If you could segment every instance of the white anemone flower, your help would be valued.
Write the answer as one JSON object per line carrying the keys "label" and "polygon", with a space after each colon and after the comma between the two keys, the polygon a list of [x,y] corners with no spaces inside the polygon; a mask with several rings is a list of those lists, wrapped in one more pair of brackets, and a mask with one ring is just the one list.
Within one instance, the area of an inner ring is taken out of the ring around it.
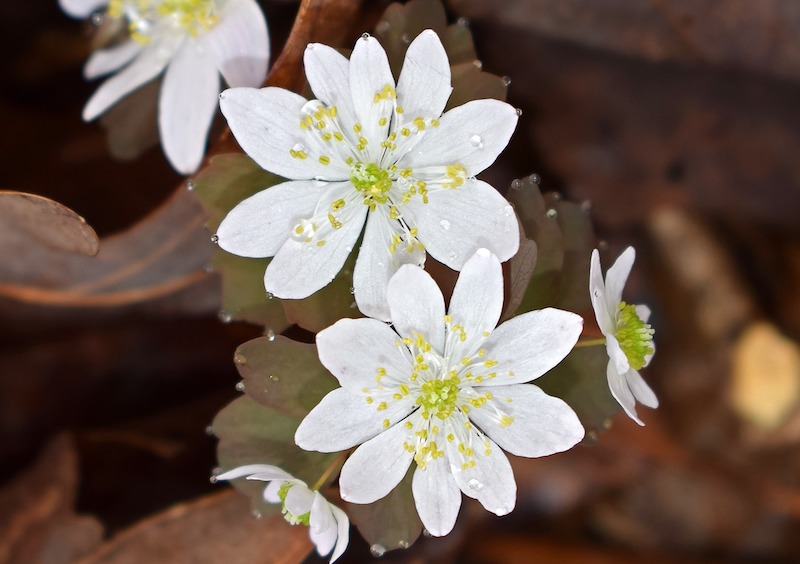
{"label": "white anemone flower", "polygon": [[365,34],[356,44],[349,60],[327,45],[310,44],[303,55],[307,79],[317,99],[309,101],[293,92],[278,88],[225,90],[221,97],[221,108],[238,143],[262,168],[291,180],[274,186],[246,199],[229,212],[215,234],[222,249],[244,257],[274,257],[265,272],[265,290],[280,298],[302,299],[325,287],[341,269],[363,231],[363,237],[354,273],[354,294],[358,307],[365,315],[388,320],[385,292],[390,277],[403,264],[423,265],[427,253],[457,271],[478,248],[487,247],[504,262],[518,250],[519,232],[513,208],[492,186],[473,177],[495,161],[508,142],[519,118],[514,107],[494,99],[476,100],[442,113],[452,90],[448,57],[436,33],[427,29],[410,44],[396,85],[384,50],[376,39]]}
{"label": "white anemone flower", "polygon": [[301,524],[309,527],[309,535],[319,554],[323,556],[332,552],[330,562],[334,562],[344,553],[349,541],[349,520],[344,511],[327,501],[318,491],[309,489],[305,483],[276,466],[261,464],[251,464],[242,466],[215,476],[216,480],[230,480],[246,476],[248,480],[258,480],[267,482],[262,498],[269,503],[280,503],[285,520],[293,525]]}
{"label": "white anemone flower", "polygon": [[439,537],[452,531],[461,503],[461,493],[477,500],[488,510],[500,516],[509,513],[516,503],[516,484],[509,461],[501,448],[517,456],[540,457],[567,450],[583,438],[584,430],[573,410],[563,400],[549,396],[531,382],[558,364],[574,346],[582,329],[581,317],[555,308],[529,312],[497,325],[503,305],[503,278],[499,258],[483,248],[465,263],[454,290],[447,315],[441,290],[425,271],[414,265],[403,265],[388,283],[388,302],[394,328],[374,318],[343,319],[316,335],[320,362],[337,378],[342,387],[327,394],[299,425],[294,440],[303,449],[333,453],[359,445],[343,466],[339,482],[342,499],[363,505],[385,497],[403,478],[413,461],[416,465],[412,482],[413,497],[422,522],[430,533]]}
{"label": "white anemone flower", "polygon": [[635,408],[636,401],[651,408],[658,408],[658,399],[637,371],[648,365],[654,353],[653,330],[648,323],[650,312],[648,306],[628,304],[622,300],[622,292],[635,259],[635,250],[629,246],[607,272],[605,282],[603,279],[598,250],[594,249],[591,259],[589,290],[598,325],[606,340],[606,348],[609,358],[607,369],[608,384],[612,394],[630,418],[640,425],[644,425],[637,415]]}
{"label": "white anemone flower", "polygon": [[261,86],[266,76],[270,46],[265,18],[256,0],[106,0],[59,0],[62,10],[74,17],[86,17],[106,7],[106,18],[122,19],[127,25],[129,37],[120,44],[97,50],[91,55],[84,69],[85,76],[90,79],[111,73],[116,73],[101,85],[84,107],[83,119],[92,121],[125,96],[164,72],[159,98],[158,121],[161,142],[170,164],[183,175],[193,173],[201,163],[210,126],[216,112],[220,87],[220,72],[229,86]]}

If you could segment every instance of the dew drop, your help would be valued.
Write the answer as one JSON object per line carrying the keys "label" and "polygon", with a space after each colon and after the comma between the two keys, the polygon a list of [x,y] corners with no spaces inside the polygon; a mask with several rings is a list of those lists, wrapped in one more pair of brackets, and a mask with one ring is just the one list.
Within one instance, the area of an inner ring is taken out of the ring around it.
{"label": "dew drop", "polygon": [[409,185],[409,181],[406,177],[402,176],[400,176],[396,181],[398,186],[402,188],[404,188],[408,186]]}
{"label": "dew drop", "polygon": [[384,264],[382,261],[378,261],[376,264],[377,267],[379,268],[383,268]]}
{"label": "dew drop", "polygon": [[482,63],[479,59],[475,59],[472,63],[474,67],[481,71],[482,68]]}
{"label": "dew drop", "polygon": [[401,36],[402,43],[409,44],[411,41],[409,34],[405,33]]}
{"label": "dew drop", "polygon": [[247,361],[245,356],[238,352],[234,354],[233,360],[235,364],[242,365],[246,364]]}
{"label": "dew drop", "polygon": [[512,206],[508,205],[507,205],[502,208],[501,209],[503,215],[508,217],[512,215],[514,211]]}
{"label": "dew drop", "polygon": [[609,246],[607,241],[605,240],[600,240],[598,243],[598,249],[602,251],[603,251],[607,250]]}
{"label": "dew drop", "polygon": [[448,256],[448,258],[452,261],[456,260],[458,257],[457,253],[453,252],[451,252]]}
{"label": "dew drop", "polygon": [[213,265],[209,263],[205,263],[202,268],[203,272],[208,273],[210,273],[214,271]]}
{"label": "dew drop", "polygon": [[305,147],[302,143],[297,143],[293,145],[292,150],[296,152],[306,151],[305,150],[306,148]]}
{"label": "dew drop", "polygon": [[480,135],[475,134],[470,137],[469,142],[472,147],[477,148],[482,148],[483,146],[483,140]]}
{"label": "dew drop", "polygon": [[349,289],[350,294],[354,294],[354,288],[352,285]]}
{"label": "dew drop", "polygon": [[612,426],[612,420],[609,418],[608,418],[603,421],[602,425],[605,430],[609,430]]}
{"label": "dew drop", "polygon": [[442,229],[442,230],[447,231],[451,228],[451,224],[448,220],[444,219],[440,221],[440,225]]}
{"label": "dew drop", "polygon": [[535,173],[534,173],[529,176],[530,181],[533,183],[538,185],[541,181],[541,176]]}
{"label": "dew drop", "polygon": [[390,28],[390,23],[387,21],[383,20],[378,23],[375,29],[376,33],[380,34],[384,34],[388,32]]}
{"label": "dew drop", "polygon": [[410,129],[410,130],[412,134],[416,135],[417,133],[418,135],[419,131],[418,127],[414,126]]}
{"label": "dew drop", "polygon": [[222,100],[225,98],[225,93],[224,91],[219,94],[219,99]]}
{"label": "dew drop", "polygon": [[487,249],[482,247],[482,248],[477,249],[475,253],[476,255],[482,258],[487,258],[491,255],[491,251]]}
{"label": "dew drop", "polygon": [[512,81],[510,77],[506,76],[503,76],[502,79],[503,84],[507,87],[510,86]]}
{"label": "dew drop", "polygon": [[215,434],[213,426],[209,425],[207,427],[206,425],[205,431],[206,435],[211,436],[212,436]]}
{"label": "dew drop", "polygon": [[92,24],[98,27],[104,23],[105,19],[105,14],[102,12],[95,12],[91,14],[90,20]]}
{"label": "dew drop", "polygon": [[473,490],[478,491],[480,491],[484,486],[480,481],[474,478],[468,481],[468,487]]}
{"label": "dew drop", "polygon": [[553,200],[556,201],[560,201],[564,198],[563,197],[560,192],[553,192],[551,195]]}
{"label": "dew drop", "polygon": [[218,313],[218,318],[224,323],[229,323],[233,320],[231,314],[224,310],[220,310]]}
{"label": "dew drop", "polygon": [[219,240],[219,236],[215,234],[211,236],[211,242],[217,244]]}
{"label": "dew drop", "polygon": [[430,532],[425,528],[423,528],[422,532],[423,536],[430,538],[432,536]]}
{"label": "dew drop", "polygon": [[599,289],[595,289],[593,292],[593,295],[596,297],[600,297],[601,293]]}
{"label": "dew drop", "polygon": [[270,300],[274,299],[275,295],[270,292],[267,292],[267,299]]}
{"label": "dew drop", "polygon": [[274,331],[271,329],[269,329],[266,334],[267,339],[271,342],[275,340],[276,336]]}
{"label": "dew drop", "polygon": [[507,515],[511,510],[511,508],[506,504],[502,504],[494,513],[499,516]]}
{"label": "dew drop", "polygon": [[217,476],[213,474],[209,477],[209,482],[212,484],[216,484],[217,482]]}
{"label": "dew drop", "polygon": [[357,309],[357,304],[354,300],[350,305],[349,307],[354,310]]}
{"label": "dew drop", "polygon": [[591,430],[586,433],[586,441],[593,444],[598,442],[598,434],[595,430]]}
{"label": "dew drop", "polygon": [[592,210],[592,205],[591,201],[587,200],[584,200],[580,205],[581,209],[586,213],[590,213]]}
{"label": "dew drop", "polygon": [[370,38],[370,34],[366,32],[362,33],[361,37],[363,40],[367,40]]}
{"label": "dew drop", "polygon": [[347,246],[345,249],[348,253],[352,252],[352,248],[351,246]]}
{"label": "dew drop", "polygon": [[557,210],[553,208],[551,208],[547,210],[546,215],[549,219],[553,219],[557,218],[558,214]]}
{"label": "dew drop", "polygon": [[386,550],[382,545],[378,544],[373,544],[370,548],[370,553],[375,557],[381,557],[385,554]]}
{"label": "dew drop", "polygon": [[186,182],[186,189],[189,191],[193,191],[195,187],[194,182],[190,179],[189,178]]}
{"label": "dew drop", "polygon": [[410,544],[409,541],[405,540],[401,540],[399,541],[398,542],[398,546],[403,549],[405,549],[409,548]]}
{"label": "dew drop", "polygon": [[517,117],[522,116],[523,111],[519,108],[516,108],[515,110]]}
{"label": "dew drop", "polygon": [[316,232],[316,225],[311,221],[304,218],[300,218],[291,230],[290,234],[293,239],[299,242],[306,242],[312,239]]}
{"label": "dew drop", "polygon": [[459,17],[457,20],[457,25],[464,27],[468,27],[470,23],[468,19],[464,17]]}
{"label": "dew drop", "polygon": [[263,517],[262,513],[256,510],[252,510],[251,514],[253,518],[258,520],[262,518]]}
{"label": "dew drop", "polygon": [[519,190],[522,186],[522,181],[518,179],[516,179],[511,182],[511,189],[515,190]]}
{"label": "dew drop", "polygon": [[240,381],[236,383],[235,387],[236,391],[241,392],[243,392],[245,388],[245,385],[243,381]]}

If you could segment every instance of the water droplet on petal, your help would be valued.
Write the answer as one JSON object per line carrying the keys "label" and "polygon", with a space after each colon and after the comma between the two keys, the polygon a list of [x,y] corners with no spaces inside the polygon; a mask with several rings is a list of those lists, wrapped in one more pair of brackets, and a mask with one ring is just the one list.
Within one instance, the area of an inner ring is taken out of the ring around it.
{"label": "water droplet on petal", "polygon": [[397,180],[396,182],[398,186],[398,187],[403,188],[407,187],[409,185],[409,181],[406,177],[402,176],[400,176]]}
{"label": "water droplet on petal", "polygon": [[313,50],[314,48],[314,44],[312,43],[307,45],[306,50]]}
{"label": "water droplet on petal", "polygon": [[276,336],[274,331],[271,329],[269,329],[266,333],[267,340],[271,342],[274,341]]}
{"label": "water droplet on petal", "polygon": [[402,43],[409,44],[411,41],[409,34],[405,33],[401,36]]}
{"label": "water droplet on petal", "polygon": [[229,323],[233,320],[231,314],[224,310],[220,310],[218,313],[218,318],[224,323]]}
{"label": "water droplet on petal", "polygon": [[442,230],[447,231],[451,228],[451,224],[448,220],[444,219],[440,221],[440,225],[442,229]]}
{"label": "water droplet on petal", "polygon": [[301,242],[306,242],[313,239],[317,229],[315,224],[308,219],[300,218],[291,230],[290,236],[296,241]]}
{"label": "water droplet on petal", "polygon": [[245,385],[243,381],[240,381],[236,383],[235,387],[236,391],[241,392],[243,392],[245,388]]}
{"label": "water droplet on petal", "polygon": [[345,250],[349,253],[352,252],[352,246],[346,246]]}
{"label": "water droplet on petal", "polygon": [[245,356],[238,352],[234,354],[234,358],[233,359],[235,364],[244,365],[247,361]]}
{"label": "water droplet on petal", "polygon": [[302,143],[297,143],[293,145],[292,150],[296,152],[306,151],[305,150],[306,148],[305,147]]}
{"label": "water droplet on petal", "polygon": [[520,108],[516,108],[515,110],[516,114],[518,117],[522,115],[523,112],[522,111]]}
{"label": "water droplet on petal", "polygon": [[209,482],[213,484],[216,484],[217,482],[217,476],[213,474],[209,477]]}
{"label": "water droplet on petal", "polygon": [[403,549],[405,549],[409,548],[410,544],[409,541],[405,540],[401,540],[399,541],[398,542],[398,546]]}
{"label": "water droplet on petal", "polygon": [[364,40],[366,40],[370,38],[370,34],[366,32],[364,32],[363,34],[362,32],[361,38]]}
{"label": "water droplet on petal", "polygon": [[553,219],[557,218],[558,214],[557,210],[553,208],[551,208],[547,210],[546,215],[549,219]]}
{"label": "water droplet on petal", "polygon": [[269,379],[275,382],[276,382],[280,381],[280,377],[276,375],[272,374],[270,376],[269,374]]}
{"label": "water droplet on petal", "polygon": [[479,59],[475,59],[472,63],[474,67],[478,69],[478,70],[482,69],[482,63]]}
{"label": "water droplet on petal", "polygon": [[105,14],[102,12],[95,12],[91,14],[90,20],[92,24],[99,27],[104,23],[105,19]]}
{"label": "water droplet on petal", "polygon": [[482,136],[477,135],[472,135],[469,140],[470,145],[475,148],[482,148],[483,146],[483,141],[481,137]]}
{"label": "water droplet on petal", "polygon": [[211,236],[211,242],[217,244],[219,240],[219,236],[215,234]]}
{"label": "water droplet on petal", "polygon": [[188,191],[193,191],[194,189],[194,182],[190,179],[189,178],[186,182],[186,187]]}
{"label": "water droplet on petal", "polygon": [[465,27],[469,26],[469,21],[467,18],[463,17],[459,17],[456,23],[460,26]]}
{"label": "water droplet on petal", "polygon": [[373,544],[370,548],[370,552],[372,556],[377,557],[381,557],[385,554],[386,550],[382,545],[378,544]]}
{"label": "water droplet on petal", "polygon": [[349,289],[350,294],[354,294],[354,290],[355,291],[353,286],[352,285]]}
{"label": "water droplet on petal", "polygon": [[225,93],[224,91],[219,94],[219,99],[222,100],[225,98]]}
{"label": "water droplet on petal", "polygon": [[552,199],[555,201],[560,201],[562,200],[562,196],[561,193],[557,192],[553,192],[551,195]]}
{"label": "water droplet on petal", "polygon": [[507,205],[502,208],[502,214],[507,217],[512,215],[514,211],[513,207],[511,205]]}
{"label": "water droplet on petal", "polygon": [[541,181],[541,177],[538,174],[534,173],[529,176],[529,180],[533,183],[538,185]]}
{"label": "water droplet on petal", "polygon": [[430,532],[425,528],[423,528],[422,532],[423,536],[431,538],[430,537],[432,536]]}
{"label": "water droplet on petal", "polygon": [[594,289],[593,294],[596,297],[600,297],[601,293],[599,289]]}
{"label": "water droplet on petal", "polygon": [[591,430],[586,433],[586,441],[589,443],[597,443],[599,438],[598,434],[595,430]]}
{"label": "water droplet on petal", "polygon": [[380,34],[384,34],[388,32],[390,28],[390,23],[387,21],[383,20],[378,23],[375,29],[376,33]]}
{"label": "water droplet on petal", "polygon": [[213,426],[209,425],[207,427],[206,425],[205,431],[206,435],[211,436],[215,435],[214,434],[214,430]]}
{"label": "water droplet on petal", "polygon": [[507,76],[503,76],[502,79],[503,84],[507,87],[510,86],[511,82],[512,82],[511,78]]}
{"label": "water droplet on petal", "polygon": [[511,189],[515,190],[519,190],[522,186],[522,181],[518,179],[516,179],[511,182]]}
{"label": "water droplet on petal", "polygon": [[350,309],[354,309],[353,310],[357,309],[357,304],[354,300],[350,305]]}
{"label": "water droplet on petal", "polygon": [[455,261],[458,257],[457,253],[453,252],[451,252],[448,256],[448,257],[451,261]]}
{"label": "water droplet on petal", "polygon": [[267,292],[267,299],[270,300],[274,299],[275,295],[270,292]]}
{"label": "water droplet on petal", "polygon": [[478,491],[479,491],[484,487],[482,483],[478,480],[474,478],[473,478],[468,481],[468,487],[473,490]]}
{"label": "water droplet on petal", "polygon": [[419,131],[418,127],[414,126],[410,128],[411,133],[415,135],[419,133]]}

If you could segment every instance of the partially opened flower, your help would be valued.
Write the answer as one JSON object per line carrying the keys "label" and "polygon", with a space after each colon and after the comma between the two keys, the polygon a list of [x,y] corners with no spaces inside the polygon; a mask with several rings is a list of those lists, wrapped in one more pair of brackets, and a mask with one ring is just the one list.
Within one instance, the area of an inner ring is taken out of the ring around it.
{"label": "partially opened flower", "polygon": [[559,363],[574,346],[583,326],[580,316],[555,309],[528,312],[495,327],[500,317],[503,301],[503,278],[499,258],[482,248],[464,264],[446,315],[443,295],[429,274],[414,265],[403,265],[388,283],[388,303],[394,328],[376,319],[343,319],[316,335],[320,362],[338,379],[342,387],[327,394],[299,425],[294,439],[301,448],[326,452],[343,450],[360,445],[344,464],[340,477],[341,498],[354,503],[371,503],[389,494],[415,462],[412,488],[417,510],[427,530],[438,537],[452,530],[461,504],[461,493],[478,500],[487,510],[502,516],[515,507],[516,485],[509,461],[501,448],[518,456],[539,457],[569,449],[584,437],[584,430],[572,409],[563,400],[549,396],[531,382]]}
{"label": "partially opened flower", "polygon": [[487,247],[503,261],[516,254],[519,237],[516,216],[507,201],[489,185],[473,177],[491,164],[506,145],[519,119],[514,108],[499,100],[474,100],[442,114],[452,89],[448,58],[438,36],[428,29],[410,44],[396,85],[385,53],[377,40],[365,34],[356,44],[349,60],[330,47],[319,44],[308,45],[304,58],[307,79],[317,99],[309,101],[293,92],[278,88],[225,90],[219,105],[241,147],[264,169],[292,180],[269,188],[241,202],[226,217],[216,232],[221,248],[245,257],[274,257],[265,273],[265,289],[279,298],[305,298],[328,284],[338,273],[363,231],[363,238],[354,273],[354,294],[359,309],[367,315],[388,320],[385,292],[390,277],[403,264],[423,265],[427,253],[457,271],[478,248]]}
{"label": "partially opened flower", "polygon": [[590,278],[590,295],[598,326],[605,337],[608,356],[607,375],[610,391],[631,419],[644,426],[634,407],[637,401],[651,408],[658,408],[658,401],[654,393],[637,371],[648,365],[654,353],[653,330],[647,322],[651,312],[645,305],[633,305],[622,301],[622,291],[635,259],[635,250],[629,246],[607,272],[605,282],[603,279],[598,250],[594,250],[591,257]]}
{"label": "partially opened flower", "polygon": [[59,0],[62,9],[73,17],[86,17],[106,6],[106,17],[122,20],[127,26],[129,37],[120,44],[94,51],[83,70],[88,79],[111,73],[117,73],[104,82],[87,103],[83,111],[85,121],[93,120],[126,95],[165,72],[159,96],[158,122],[162,146],[171,165],[184,175],[194,172],[202,160],[209,128],[216,112],[220,87],[219,73],[230,86],[260,86],[265,79],[269,55],[268,32],[263,14],[256,0],[105,0]]}
{"label": "partially opened flower", "polygon": [[270,503],[281,503],[284,518],[292,525],[304,525],[309,527],[309,535],[321,557],[332,552],[330,562],[334,562],[344,553],[349,541],[349,520],[344,511],[329,502],[317,491],[309,489],[305,483],[277,467],[263,464],[253,464],[239,467],[216,476],[216,480],[231,480],[247,476],[247,480],[259,480],[267,482],[263,495],[264,500]]}

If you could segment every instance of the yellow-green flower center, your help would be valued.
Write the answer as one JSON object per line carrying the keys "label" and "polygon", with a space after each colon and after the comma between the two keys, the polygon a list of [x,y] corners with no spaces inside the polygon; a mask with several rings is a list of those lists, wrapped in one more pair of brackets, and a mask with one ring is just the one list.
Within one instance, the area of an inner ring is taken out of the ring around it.
{"label": "yellow-green flower center", "polygon": [[458,377],[454,376],[446,379],[434,379],[423,383],[420,389],[420,394],[417,399],[416,404],[422,406],[423,410],[423,417],[428,420],[432,415],[444,421],[454,411],[458,397],[458,393],[460,381]]}
{"label": "yellow-green flower center", "polygon": [[364,199],[364,204],[369,206],[372,210],[376,204],[385,204],[388,200],[388,193],[392,186],[392,179],[389,175],[388,171],[381,168],[377,165],[373,163],[364,163],[358,162],[351,166],[351,174],[350,179],[357,191],[362,192]]}
{"label": "yellow-green flower center", "polygon": [[161,21],[166,21],[176,28],[194,37],[213,28],[219,21],[215,0],[111,0],[108,5],[108,15],[115,18],[125,18],[128,22],[128,28],[131,38],[142,44],[149,43],[154,26]]}
{"label": "yellow-green flower center", "polygon": [[619,305],[617,316],[617,330],[615,336],[632,369],[638,370],[645,366],[647,356],[652,355],[654,351],[653,344],[653,338],[654,330],[638,316],[635,306],[622,301]]}
{"label": "yellow-green flower center", "polygon": [[309,526],[310,516],[310,511],[304,514],[297,516],[288,511],[285,505],[285,500],[290,489],[295,485],[290,482],[284,482],[280,487],[278,491],[278,496],[282,505],[282,513],[286,521],[292,525],[300,525]]}

